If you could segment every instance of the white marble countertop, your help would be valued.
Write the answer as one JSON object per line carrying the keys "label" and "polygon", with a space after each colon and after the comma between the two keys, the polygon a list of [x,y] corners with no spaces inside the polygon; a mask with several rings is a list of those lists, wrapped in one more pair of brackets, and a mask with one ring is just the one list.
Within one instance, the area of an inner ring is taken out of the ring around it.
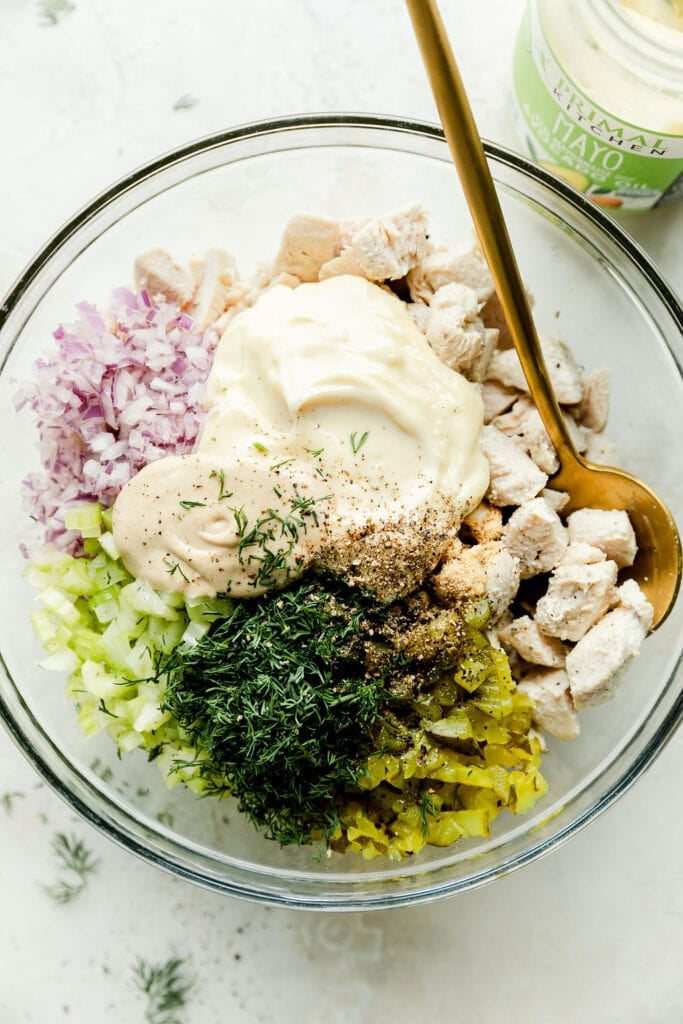
{"label": "white marble countertop", "polygon": [[[0,802],[0,1024],[131,1023],[151,1019],[132,975],[136,957],[157,964],[177,955],[192,988],[176,1019],[183,1024],[371,1020],[476,1019],[484,1024],[548,1021],[557,1024],[666,1024],[683,1019],[681,850],[683,818],[676,813],[683,779],[683,741],[679,734],[646,775],[611,811],[551,856],[482,890],[423,908],[368,914],[332,915],[270,910],[199,890],[133,859],[81,822],[43,785],[3,732],[0,736],[0,794],[19,794]],[[0,169],[0,291],[62,221],[104,186],[155,155],[198,136],[254,119],[299,112],[347,110],[398,114],[432,121],[437,118],[400,0],[192,0],[71,0],[3,0],[0,40],[0,93],[3,97],[3,155]],[[515,147],[509,123],[510,57],[523,0],[443,0],[442,4],[483,135]],[[74,832],[99,858],[99,870],[79,899],[66,906],[56,905],[40,887],[56,875],[51,840],[56,831]],[[628,221],[631,229],[680,293],[683,288],[683,205]],[[55,11],[56,25],[44,16],[45,8]]]}

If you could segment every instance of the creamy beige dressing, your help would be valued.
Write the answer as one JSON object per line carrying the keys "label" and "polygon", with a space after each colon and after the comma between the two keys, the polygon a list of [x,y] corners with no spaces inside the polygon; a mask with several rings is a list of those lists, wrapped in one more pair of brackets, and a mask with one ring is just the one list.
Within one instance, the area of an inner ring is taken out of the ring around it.
{"label": "creamy beige dressing", "polygon": [[207,420],[193,455],[165,458],[147,466],[123,489],[114,507],[114,538],[129,570],[159,589],[196,595],[229,592],[237,596],[255,596],[300,576],[316,557],[340,569],[340,551],[353,564],[372,555],[348,542],[355,533],[415,533],[407,547],[413,552],[423,536],[431,560],[452,532],[464,516],[480,502],[488,483],[488,465],[478,446],[484,413],[479,389],[439,360],[399,299],[389,292],[358,277],[342,276],[318,283],[273,288],[230,323],[217,348],[207,387]]}

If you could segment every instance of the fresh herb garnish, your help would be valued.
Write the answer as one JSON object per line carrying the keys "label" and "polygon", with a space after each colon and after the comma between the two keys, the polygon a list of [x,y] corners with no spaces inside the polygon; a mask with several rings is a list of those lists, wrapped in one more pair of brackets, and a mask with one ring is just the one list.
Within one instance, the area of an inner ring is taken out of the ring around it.
{"label": "fresh herb garnish", "polygon": [[163,558],[164,564],[168,566],[166,572],[172,577],[176,572],[188,583],[190,583],[190,579],[186,575],[178,561],[172,562],[166,558]]}
{"label": "fresh herb garnish", "polygon": [[52,849],[61,866],[66,872],[66,877],[59,878],[56,883],[45,887],[45,890],[52,899],[61,904],[66,904],[71,902],[80,895],[87,883],[88,876],[96,870],[98,863],[82,841],[75,836],[58,833],[54,837],[52,843]]}
{"label": "fresh herb garnish", "polygon": [[370,432],[364,431],[359,440],[356,431],[350,435],[350,442],[354,454],[357,454],[366,442]]}
{"label": "fresh herb garnish", "polygon": [[114,713],[110,711],[107,707],[105,703],[104,698],[100,698],[98,706],[98,710],[99,710],[106,715],[113,718],[119,717]]}
{"label": "fresh herb garnish", "polygon": [[252,444],[255,449],[260,452],[264,454],[268,454],[268,450],[261,442],[254,441]]}
{"label": "fresh herb garnish", "polygon": [[281,467],[296,461],[295,457],[291,457],[283,460],[277,463],[270,466],[270,470],[273,471],[278,469]]}
{"label": "fresh herb garnish", "polygon": [[434,801],[427,792],[423,792],[420,804],[418,808],[418,813],[421,824],[423,836],[426,837],[428,833],[428,828],[427,815],[434,817],[437,815],[437,809]]}
{"label": "fresh herb garnish", "polygon": [[186,1006],[187,996],[192,988],[192,982],[183,975],[184,960],[177,958],[173,958],[164,963],[151,964],[138,957],[133,969],[136,986],[147,996],[147,1005],[145,1013],[145,1021],[149,1024],[183,1024],[175,1012]]}
{"label": "fresh herb garnish", "polygon": [[289,560],[302,533],[306,534],[310,521],[317,527],[319,523],[317,505],[330,499],[332,494],[320,498],[302,497],[295,489],[295,496],[289,512],[283,514],[273,509],[266,510],[251,527],[243,507],[232,508],[238,536],[238,560],[241,565],[256,564],[258,568],[251,585],[272,588],[289,578],[291,568]]}
{"label": "fresh herb garnish", "polygon": [[44,25],[57,25],[62,15],[75,10],[75,5],[68,0],[41,0],[38,6],[40,15]]}
{"label": "fresh herb garnish", "polygon": [[325,448],[313,449],[304,447],[304,451],[305,451],[315,457],[319,457],[323,452]]}
{"label": "fresh herb garnish", "polygon": [[207,503],[186,499],[182,499],[179,503],[182,508],[186,510],[196,507],[205,507]]}
{"label": "fresh herb garnish", "polygon": [[219,491],[218,500],[220,501],[232,497],[234,492],[226,490],[225,483],[225,475],[223,470],[217,471],[215,470],[210,473],[210,478],[216,477],[219,482]]}
{"label": "fresh herb garnish", "polygon": [[19,798],[24,798],[24,793],[17,791],[12,792],[6,792],[0,796],[0,804],[8,815],[12,813],[14,801]]}
{"label": "fresh herb garnish", "polygon": [[306,843],[315,831],[329,837],[338,824],[335,795],[357,781],[382,704],[388,699],[384,671],[366,672],[360,639],[367,614],[377,605],[358,591],[336,583],[326,587],[306,581],[254,601],[241,601],[191,649],[171,652],[158,666],[167,682],[165,705],[208,757],[196,763],[210,789],[232,791],[238,796],[240,809],[269,836],[283,844]]}
{"label": "fresh herb garnish", "polygon": [[184,94],[178,98],[173,105],[173,110],[178,111],[191,109],[197,104],[198,100],[190,94]]}

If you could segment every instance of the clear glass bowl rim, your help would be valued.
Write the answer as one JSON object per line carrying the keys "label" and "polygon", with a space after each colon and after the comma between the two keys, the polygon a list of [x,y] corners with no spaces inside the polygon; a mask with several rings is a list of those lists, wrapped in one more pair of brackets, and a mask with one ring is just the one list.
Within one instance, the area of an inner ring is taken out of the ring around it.
{"label": "clear glass bowl rim", "polygon": [[[265,890],[258,885],[265,872],[256,869],[247,883],[189,866],[155,843],[153,848],[141,841],[140,836],[110,815],[95,809],[56,774],[25,733],[0,692],[0,719],[21,751],[47,784],[78,814],[119,845],[149,863],[209,889],[261,903],[306,909],[354,911],[423,903],[474,888],[539,859],[585,827],[632,786],[664,748],[683,718],[683,691],[679,693],[644,749],[627,765],[607,791],[562,828],[512,858],[464,877],[430,884],[428,868],[421,887],[390,892],[380,883],[376,893],[365,893],[359,900],[352,891],[302,893]],[[161,171],[179,165],[197,155],[238,141],[302,130],[313,132],[318,129],[368,129],[368,146],[372,129],[445,142],[443,130],[434,124],[397,117],[346,113],[295,115],[253,122],[212,134],[165,153],[112,184],[81,209],[50,238],[21,273],[0,304],[0,331],[62,246],[114,202]],[[646,254],[621,227],[574,187],[522,156],[498,144],[483,140],[488,159],[523,174],[564,202],[599,229],[647,281],[683,335],[683,306]],[[2,369],[12,348],[2,352]],[[12,679],[0,655],[3,673]],[[100,794],[90,794],[103,803],[107,800]],[[170,835],[166,846],[177,845]],[[326,887],[323,875],[319,889]],[[183,849],[189,852],[190,842]]]}

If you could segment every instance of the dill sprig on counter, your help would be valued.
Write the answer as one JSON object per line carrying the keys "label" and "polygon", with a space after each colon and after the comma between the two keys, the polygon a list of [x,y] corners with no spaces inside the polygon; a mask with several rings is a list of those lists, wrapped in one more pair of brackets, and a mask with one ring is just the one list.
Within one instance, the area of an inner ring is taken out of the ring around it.
{"label": "dill sprig on counter", "polygon": [[177,957],[160,964],[150,964],[138,957],[133,969],[136,986],[145,994],[147,1000],[145,1019],[148,1024],[181,1024],[180,1019],[174,1012],[184,1007],[193,983],[183,976],[184,961]]}
{"label": "dill sprig on counter", "polygon": [[75,836],[58,833],[54,836],[52,843],[53,852],[67,876],[61,878],[53,884],[45,887],[45,891],[55,902],[63,904],[69,903],[78,897],[85,887],[89,876],[97,870],[98,862],[82,841]]}
{"label": "dill sprig on counter", "polygon": [[340,583],[301,582],[255,601],[239,601],[227,617],[215,623],[209,633],[189,650],[176,650],[158,665],[167,680],[165,705],[208,756],[205,776],[208,782],[220,775],[238,799],[240,808],[268,836],[284,844],[303,844],[317,832],[329,837],[338,824],[334,797],[357,782],[371,744],[371,733],[388,698],[385,671],[365,671],[362,634],[370,599]]}

